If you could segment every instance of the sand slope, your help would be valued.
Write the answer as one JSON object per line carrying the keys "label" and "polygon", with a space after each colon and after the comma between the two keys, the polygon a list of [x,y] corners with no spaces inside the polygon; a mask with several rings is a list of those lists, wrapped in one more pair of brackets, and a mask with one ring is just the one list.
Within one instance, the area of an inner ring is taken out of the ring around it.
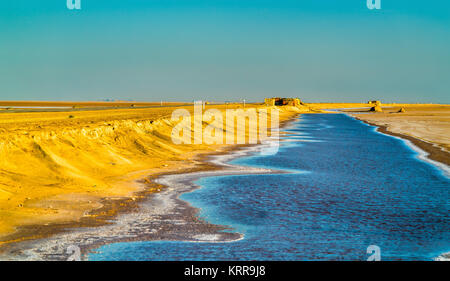
{"label": "sand slope", "polygon": [[[114,198],[133,197],[136,192],[145,188],[135,180],[150,174],[183,169],[197,164],[196,155],[213,152],[223,149],[226,145],[174,145],[171,139],[171,132],[176,123],[171,121],[170,117],[175,107],[163,107],[159,108],[136,108],[84,111],[0,113],[0,243],[22,238],[16,235],[11,236],[19,227],[51,224],[75,221],[87,216],[91,211],[102,207],[102,197]],[[284,120],[301,111],[297,108],[283,107],[279,120]],[[242,107],[242,105],[210,105],[221,110]],[[185,108],[192,112],[192,105]]]}

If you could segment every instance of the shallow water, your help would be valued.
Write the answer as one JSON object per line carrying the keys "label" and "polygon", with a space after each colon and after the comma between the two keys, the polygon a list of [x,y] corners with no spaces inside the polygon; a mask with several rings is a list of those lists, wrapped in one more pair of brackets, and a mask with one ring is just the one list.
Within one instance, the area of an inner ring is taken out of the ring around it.
{"label": "shallow water", "polygon": [[244,239],[235,242],[221,243],[162,242],[135,242],[117,243],[104,246],[89,256],[89,260],[364,260],[368,259],[367,248],[370,244],[380,246],[382,260],[430,260],[444,252],[450,251],[449,211],[450,207],[450,180],[443,172],[434,166],[417,159],[417,154],[401,140],[375,132],[373,127],[342,114],[313,114],[303,115],[286,129],[290,133],[276,156],[252,156],[233,160],[234,164],[256,166],[280,170],[285,169],[295,173],[284,174],[224,176],[200,179],[197,183],[203,187],[180,197],[201,209],[201,216],[211,223],[231,226],[234,230],[244,234]]}

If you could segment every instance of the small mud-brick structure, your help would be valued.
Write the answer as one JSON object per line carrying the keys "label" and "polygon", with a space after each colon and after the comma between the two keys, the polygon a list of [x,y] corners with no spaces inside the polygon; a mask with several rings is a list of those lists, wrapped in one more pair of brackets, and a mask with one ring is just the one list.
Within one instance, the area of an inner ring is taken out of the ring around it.
{"label": "small mud-brick structure", "polygon": [[297,106],[302,105],[302,103],[300,99],[296,98],[285,98],[275,97],[273,98],[266,98],[265,101],[265,105],[270,106],[285,106],[283,105]]}
{"label": "small mud-brick structure", "polygon": [[377,106],[381,106],[381,101],[375,100],[371,101],[368,101],[369,106],[370,105]]}

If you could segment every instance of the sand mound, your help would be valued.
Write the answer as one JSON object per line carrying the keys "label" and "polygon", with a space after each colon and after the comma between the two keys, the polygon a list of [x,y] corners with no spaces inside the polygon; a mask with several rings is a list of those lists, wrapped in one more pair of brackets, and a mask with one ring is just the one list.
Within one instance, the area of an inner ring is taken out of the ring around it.
{"label": "sand mound", "polygon": [[403,108],[399,108],[401,109],[397,112],[399,113],[403,113],[407,111],[402,107]]}
{"label": "sand mound", "polygon": [[382,108],[380,107],[382,106],[377,106],[379,105],[372,107],[370,109],[371,112],[383,112]]}

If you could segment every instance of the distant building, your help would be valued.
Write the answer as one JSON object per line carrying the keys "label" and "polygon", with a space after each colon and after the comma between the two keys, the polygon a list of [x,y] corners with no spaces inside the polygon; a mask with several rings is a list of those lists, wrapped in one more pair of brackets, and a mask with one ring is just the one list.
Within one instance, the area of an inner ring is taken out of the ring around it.
{"label": "distant building", "polygon": [[273,98],[266,98],[265,101],[265,105],[270,106],[286,106],[284,105],[297,106],[302,105],[302,103],[300,99],[296,98],[285,98],[275,97]]}
{"label": "distant building", "polygon": [[368,104],[376,106],[381,106],[381,101],[375,100],[371,101],[368,101]]}

